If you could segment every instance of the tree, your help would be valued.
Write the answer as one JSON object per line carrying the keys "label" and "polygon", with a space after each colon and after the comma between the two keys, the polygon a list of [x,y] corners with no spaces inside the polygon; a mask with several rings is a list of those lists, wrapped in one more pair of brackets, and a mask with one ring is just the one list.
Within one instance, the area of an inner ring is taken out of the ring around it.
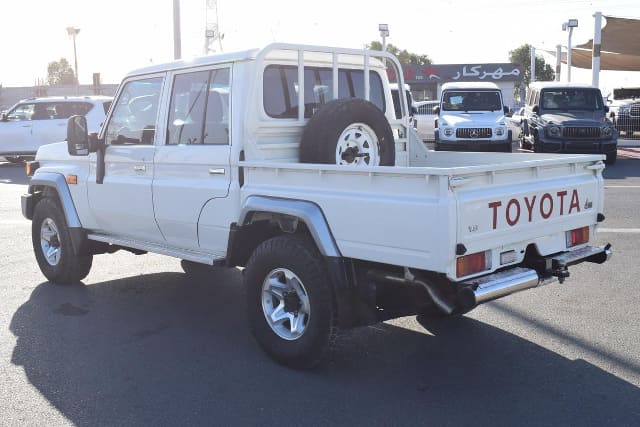
{"label": "tree", "polygon": [[[509,52],[509,62],[521,64],[523,67],[524,73],[523,78],[524,84],[528,86],[530,82],[531,72],[531,61],[530,50],[531,46],[529,44],[525,44]],[[536,55],[535,62],[535,73],[537,81],[551,81],[555,79],[555,74],[552,68],[543,58]]]}
{"label": "tree", "polygon": [[65,58],[62,58],[58,61],[53,61],[48,64],[47,73],[47,80],[49,85],[56,85],[75,84],[76,80],[75,74],[69,63]]}
{"label": "tree", "polygon": [[[397,57],[401,65],[428,65],[432,64],[432,60],[425,54],[419,55],[421,54],[412,53],[405,50],[401,50],[395,46],[391,44],[387,44],[387,51],[391,53]],[[368,49],[377,50],[382,50],[382,44],[378,41],[372,41],[367,47]]]}

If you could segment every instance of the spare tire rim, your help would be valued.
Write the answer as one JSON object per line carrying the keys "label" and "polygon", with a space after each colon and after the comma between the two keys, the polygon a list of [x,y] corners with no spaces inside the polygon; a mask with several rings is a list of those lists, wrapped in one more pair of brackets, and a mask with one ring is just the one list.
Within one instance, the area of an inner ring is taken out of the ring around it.
{"label": "spare tire rim", "polygon": [[40,240],[41,248],[44,256],[48,264],[55,267],[60,262],[61,254],[61,248],[58,229],[54,221],[49,218],[47,218],[42,222],[40,234],[41,239]]}
{"label": "spare tire rim", "polygon": [[366,166],[376,166],[380,164],[379,143],[377,135],[371,127],[363,123],[353,123],[343,131],[338,139],[336,146],[336,164],[341,165]]}
{"label": "spare tire rim", "polygon": [[271,271],[266,277],[263,283],[261,296],[263,313],[266,320],[271,329],[281,338],[291,341],[299,339],[306,332],[310,316],[310,306],[307,292],[302,282],[296,274],[285,268],[278,268]]}

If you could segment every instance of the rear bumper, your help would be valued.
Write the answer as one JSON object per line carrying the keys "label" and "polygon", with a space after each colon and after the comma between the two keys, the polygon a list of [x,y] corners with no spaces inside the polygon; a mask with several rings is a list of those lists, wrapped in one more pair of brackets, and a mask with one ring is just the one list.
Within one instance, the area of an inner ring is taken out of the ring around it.
{"label": "rear bumper", "polygon": [[562,283],[569,274],[567,267],[583,262],[603,263],[610,259],[612,252],[610,244],[602,247],[587,246],[577,250],[539,258],[530,267],[519,267],[495,273],[475,279],[463,282],[459,294],[459,304],[469,309],[479,304],[489,301],[514,293],[558,280]]}

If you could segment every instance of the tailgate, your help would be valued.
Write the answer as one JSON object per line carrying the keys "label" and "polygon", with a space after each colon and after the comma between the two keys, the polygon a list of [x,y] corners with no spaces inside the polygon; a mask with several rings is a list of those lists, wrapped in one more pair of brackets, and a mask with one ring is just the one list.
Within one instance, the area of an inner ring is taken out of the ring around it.
{"label": "tailgate", "polygon": [[521,262],[528,245],[534,244],[541,256],[568,250],[564,232],[589,225],[589,235],[592,237],[599,213],[603,212],[603,197],[602,162],[591,160],[593,156],[585,156],[585,160],[563,164],[557,163],[458,176],[450,178],[450,186],[455,195],[457,206],[457,227],[456,232],[457,244],[463,244],[468,254],[492,249],[492,270],[502,267],[500,253],[515,251],[510,255],[511,263]]}

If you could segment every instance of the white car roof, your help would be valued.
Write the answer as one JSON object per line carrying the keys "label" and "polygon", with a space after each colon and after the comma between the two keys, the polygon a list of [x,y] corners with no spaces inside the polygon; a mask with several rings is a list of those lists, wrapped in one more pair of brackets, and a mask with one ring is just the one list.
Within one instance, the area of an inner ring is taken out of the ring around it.
{"label": "white car roof", "polygon": [[113,100],[113,97],[107,96],[53,96],[49,97],[37,97],[24,99],[19,102],[33,102],[37,103],[48,102],[74,102],[83,101],[87,102],[94,101],[109,101]]}

